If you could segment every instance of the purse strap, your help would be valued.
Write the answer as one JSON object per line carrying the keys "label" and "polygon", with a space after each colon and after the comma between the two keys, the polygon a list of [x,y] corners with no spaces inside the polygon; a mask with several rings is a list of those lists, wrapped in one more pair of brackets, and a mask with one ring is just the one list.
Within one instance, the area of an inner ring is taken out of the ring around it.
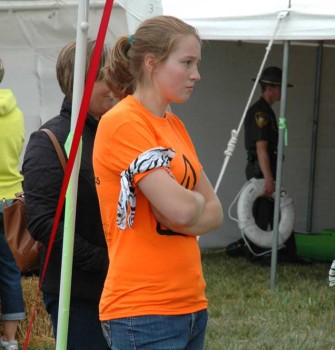
{"label": "purse strap", "polygon": [[49,137],[51,140],[53,144],[59,159],[65,173],[66,164],[66,160],[62,149],[56,137],[51,130],[44,128],[42,129],[40,129],[40,130],[45,132]]}

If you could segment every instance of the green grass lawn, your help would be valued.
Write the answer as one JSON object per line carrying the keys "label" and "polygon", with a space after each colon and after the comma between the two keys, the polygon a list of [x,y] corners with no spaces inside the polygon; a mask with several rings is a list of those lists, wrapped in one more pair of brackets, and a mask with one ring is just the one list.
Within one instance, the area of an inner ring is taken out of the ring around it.
{"label": "green grass lawn", "polygon": [[[335,350],[335,287],[329,288],[328,283],[328,273],[331,263],[314,263],[309,265],[289,264],[279,264],[277,269],[275,290],[270,288],[270,281],[271,267],[249,262],[246,258],[228,257],[224,250],[202,252],[203,269],[207,284],[207,296],[209,300],[209,318],[206,339],[206,350],[331,350]],[[37,345],[32,342],[29,346],[29,350],[54,350],[54,344],[46,340]]]}
{"label": "green grass lawn", "polygon": [[335,349],[335,288],[328,287],[328,274],[330,263],[314,263],[309,265],[289,264],[278,264],[275,289],[270,288],[271,267],[249,262],[246,258],[230,257],[223,251],[217,251],[203,252],[203,269],[207,284],[207,296],[209,300],[209,319],[206,340],[206,350],[235,350],[239,349],[254,350],[282,350],[287,349],[298,350],[330,350]]}

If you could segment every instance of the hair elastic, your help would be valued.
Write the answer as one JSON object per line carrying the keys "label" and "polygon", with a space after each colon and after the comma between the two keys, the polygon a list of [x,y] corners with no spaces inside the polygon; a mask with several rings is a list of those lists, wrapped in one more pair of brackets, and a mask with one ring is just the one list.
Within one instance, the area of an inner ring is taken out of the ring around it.
{"label": "hair elastic", "polygon": [[133,45],[132,44],[134,36],[132,33],[129,37],[128,41],[129,45]]}

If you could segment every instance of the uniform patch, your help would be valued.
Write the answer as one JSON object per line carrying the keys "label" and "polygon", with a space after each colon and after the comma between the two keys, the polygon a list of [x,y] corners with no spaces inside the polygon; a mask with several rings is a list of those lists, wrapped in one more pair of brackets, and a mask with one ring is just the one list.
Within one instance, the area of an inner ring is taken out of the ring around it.
{"label": "uniform patch", "polygon": [[268,117],[266,113],[264,112],[257,112],[255,115],[255,117],[256,123],[258,127],[262,128],[266,126],[268,122]]}

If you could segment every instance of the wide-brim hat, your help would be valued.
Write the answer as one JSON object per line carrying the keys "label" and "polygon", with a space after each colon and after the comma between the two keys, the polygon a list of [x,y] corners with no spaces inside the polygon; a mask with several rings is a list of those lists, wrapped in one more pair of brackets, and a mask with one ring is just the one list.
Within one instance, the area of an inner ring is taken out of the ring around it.
{"label": "wide-brim hat", "polygon": [[[261,83],[272,85],[276,85],[281,86],[282,84],[282,70],[278,67],[272,66],[264,69],[259,80],[260,84]],[[289,87],[293,87],[292,83],[288,83],[287,86]],[[253,79],[254,82],[257,79]]]}
{"label": "wide-brim hat", "polygon": [[2,82],[4,74],[4,65],[2,60],[1,59],[0,57],[0,83]]}

